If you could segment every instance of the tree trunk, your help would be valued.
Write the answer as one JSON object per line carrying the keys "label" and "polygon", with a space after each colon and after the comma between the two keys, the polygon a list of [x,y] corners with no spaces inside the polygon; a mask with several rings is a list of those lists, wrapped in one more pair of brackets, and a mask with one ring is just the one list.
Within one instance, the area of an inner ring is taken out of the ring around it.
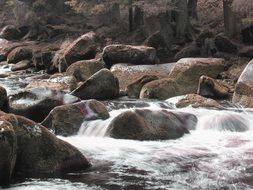
{"label": "tree trunk", "polygon": [[183,40],[185,39],[185,35],[187,31],[187,28],[189,24],[188,13],[188,8],[187,1],[185,0],[176,0],[176,2],[175,4],[177,8],[176,19],[176,36],[179,40]]}
{"label": "tree trunk", "polygon": [[110,16],[109,21],[110,19],[110,23],[115,23],[115,22],[117,23],[120,19],[120,8],[119,3],[114,3],[111,8],[110,10],[110,14],[109,14]]}
{"label": "tree trunk", "polygon": [[128,0],[129,12],[129,31],[132,32],[133,30],[133,9],[132,0]]}
{"label": "tree trunk", "polygon": [[134,9],[133,25],[133,27],[134,31],[135,30],[139,28],[144,24],[144,14],[142,8],[138,7],[140,6],[135,6]]}
{"label": "tree trunk", "polygon": [[223,5],[224,17],[224,21],[225,33],[226,33],[228,37],[232,37],[236,35],[237,31],[236,20],[235,14],[233,12],[231,7],[232,5],[233,0],[223,0]]}
{"label": "tree trunk", "polygon": [[199,0],[188,0],[188,11],[189,17],[193,17],[191,18],[198,20],[197,9],[197,1]]}

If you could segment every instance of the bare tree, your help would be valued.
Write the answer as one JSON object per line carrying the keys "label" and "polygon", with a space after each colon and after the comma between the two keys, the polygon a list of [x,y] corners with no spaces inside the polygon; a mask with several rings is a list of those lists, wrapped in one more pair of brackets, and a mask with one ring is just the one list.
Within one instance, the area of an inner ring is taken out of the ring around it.
{"label": "bare tree", "polygon": [[232,9],[232,6],[233,0],[223,0],[223,7],[224,17],[224,21],[225,33],[230,37],[232,37],[236,35],[237,31],[236,21],[236,17]]}
{"label": "bare tree", "polygon": [[197,4],[198,0],[188,0],[188,13],[189,17],[193,17],[191,18],[198,20],[197,8]]}
{"label": "bare tree", "polygon": [[133,30],[133,4],[132,0],[128,0],[129,15],[129,31],[132,32]]}

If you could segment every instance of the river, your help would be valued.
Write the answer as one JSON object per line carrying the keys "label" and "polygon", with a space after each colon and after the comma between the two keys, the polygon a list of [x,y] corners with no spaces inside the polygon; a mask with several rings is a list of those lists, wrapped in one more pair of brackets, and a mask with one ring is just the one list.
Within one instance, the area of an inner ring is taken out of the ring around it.
{"label": "river", "polygon": [[[116,190],[120,189],[133,190],[137,190],[148,189],[152,190],[179,189],[253,189],[253,113],[251,109],[246,110],[234,108],[220,111],[214,110],[187,108],[175,110],[196,114],[198,121],[197,128],[184,136],[176,140],[156,141],[147,141],[121,140],[110,138],[105,136],[106,129],[110,121],[120,113],[126,110],[133,109],[136,107],[145,107],[153,110],[166,109],[168,110],[175,109],[170,101],[164,102],[151,102],[147,103],[131,100],[130,102],[126,101],[118,102],[112,101],[106,102],[111,116],[110,118],[104,121],[100,120],[83,123],[79,131],[78,135],[69,137],[59,137],[77,147],[92,163],[93,167],[84,173],[67,175],[64,179],[27,179],[22,182],[14,184],[9,188],[13,190],[50,189],[56,190],[83,189],[91,190],[96,189],[105,189]],[[237,122],[226,120],[223,118],[238,118],[240,126],[248,129],[244,132],[238,132],[225,130],[229,127],[236,128],[238,124]]]}

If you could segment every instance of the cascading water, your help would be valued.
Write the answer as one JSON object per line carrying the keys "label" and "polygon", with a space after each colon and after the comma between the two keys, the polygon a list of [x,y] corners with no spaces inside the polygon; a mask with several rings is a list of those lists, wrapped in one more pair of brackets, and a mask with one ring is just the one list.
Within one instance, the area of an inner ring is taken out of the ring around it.
{"label": "cascading water", "polygon": [[[253,114],[242,110],[238,112],[187,108],[179,110],[181,111],[195,114],[198,118],[198,122],[196,130],[192,130],[190,134],[185,135],[181,138],[176,140],[158,141],[146,141],[120,140],[104,137],[107,127],[111,120],[126,109],[122,109],[111,111],[111,118],[104,121],[94,121],[87,124],[83,124],[78,135],[73,137],[63,138],[80,149],[86,155],[90,158],[99,174],[97,180],[101,178],[103,182],[94,180],[93,185],[98,185],[106,189],[173,189],[252,189],[253,163]],[[153,105],[149,109],[163,109],[156,104]],[[105,166],[101,163],[109,163]]]}
{"label": "cascading water", "polygon": [[[78,135],[70,137],[60,137],[77,147],[92,162],[93,166],[91,169],[83,173],[67,175],[65,179],[27,179],[22,183],[13,184],[10,189],[14,190],[55,189],[82,189],[93,190],[108,189],[113,190],[124,189],[128,190],[157,189],[161,190],[166,189],[253,189],[253,109],[243,110],[237,107],[233,108],[227,108],[221,111],[215,110],[186,108],[182,109],[176,109],[173,103],[177,100],[171,100],[163,102],[146,102],[138,100],[124,101],[126,100],[104,102],[110,111],[110,118],[106,120],[100,120],[84,122],[80,128]],[[198,122],[196,129],[176,140],[152,141],[120,140],[107,137],[106,133],[108,126],[112,119],[121,113],[126,110],[133,110],[136,108],[146,108],[154,111],[163,109],[191,113],[197,116]],[[2,79],[1,84],[5,84],[9,94],[17,87],[9,80]],[[20,81],[16,81],[21,85]]]}
{"label": "cascading water", "polygon": [[[103,121],[101,120],[84,122],[81,127],[78,135],[70,137],[60,137],[77,147],[89,158],[93,165],[90,171],[80,174],[70,174],[66,180],[32,180],[22,183],[14,185],[12,188],[22,187],[22,189],[42,189],[46,187],[50,187],[50,189],[73,189],[77,188],[92,189],[125,189],[129,190],[154,189],[250,189],[253,187],[253,115],[250,110],[246,111],[240,110],[234,111],[226,110],[220,111],[216,110],[198,109],[189,108],[173,110],[175,111],[186,112],[195,114],[199,120],[196,129],[176,140],[152,141],[121,140],[110,138],[105,136],[107,128],[111,120],[124,111],[134,108],[133,104],[125,103],[121,103],[116,105],[112,102],[108,102],[111,118]],[[159,102],[148,103],[136,102],[136,107],[145,107],[152,110],[167,109],[169,110],[173,109],[173,105]]]}

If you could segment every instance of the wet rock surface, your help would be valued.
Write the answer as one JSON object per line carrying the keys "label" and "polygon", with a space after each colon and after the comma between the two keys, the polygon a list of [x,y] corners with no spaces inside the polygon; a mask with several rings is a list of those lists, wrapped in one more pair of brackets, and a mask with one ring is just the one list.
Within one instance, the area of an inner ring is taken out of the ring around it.
{"label": "wet rock surface", "polygon": [[14,167],[16,162],[17,150],[17,138],[11,123],[4,121],[0,119],[0,153],[1,151],[0,158],[0,186],[8,186],[11,180],[12,175]]}
{"label": "wet rock surface", "polygon": [[78,101],[79,99],[76,97],[59,91],[51,90],[50,90],[46,88],[35,88],[33,89],[21,92],[17,94],[15,94],[9,97],[9,102],[8,111],[12,113],[24,116],[38,122],[42,121],[54,107],[61,105],[73,103]]}
{"label": "wet rock surface", "polygon": [[193,115],[182,114],[175,112],[163,110],[159,111],[153,111],[146,109],[136,109],[133,111],[128,111],[124,112],[112,120],[109,126],[106,134],[114,138],[122,139],[145,140],[157,140],[174,139],[179,138],[185,134],[185,133],[189,133],[188,129],[193,128],[197,122],[197,118]]}
{"label": "wet rock surface", "polygon": [[7,106],[8,98],[7,97],[7,93],[6,89],[1,86],[0,87],[0,110],[5,110]]}
{"label": "wet rock surface", "polygon": [[236,85],[235,90],[233,97],[233,103],[238,103],[246,107],[253,107],[253,81],[252,77],[253,67],[253,61],[250,61],[240,76],[238,80]]}
{"label": "wet rock surface", "polygon": [[196,94],[188,94],[180,97],[176,104],[177,109],[178,108],[181,108],[190,106],[194,108],[207,108],[218,109],[222,109],[222,105],[220,104],[216,101],[210,98],[206,98]]}
{"label": "wet rock surface", "polygon": [[84,121],[87,121],[99,119],[104,119],[102,120],[109,118],[109,114],[105,106],[105,105],[98,101],[94,100],[87,100],[89,101],[84,101],[72,104],[55,107],[49,114],[41,124],[54,132],[56,135],[69,136],[77,134],[78,131],[81,125]]}
{"label": "wet rock surface", "polygon": [[[91,165],[87,160],[78,150],[68,143],[61,140],[57,138],[44,127],[41,125],[32,121],[21,116],[17,116],[12,114],[6,114],[1,111],[0,118],[1,120],[9,122],[13,128],[15,132],[14,136],[17,140],[17,149],[14,149],[17,156],[15,167],[13,173],[14,176],[28,176],[50,175],[56,174],[57,175],[61,175],[68,172],[74,172],[83,170],[89,167]],[[14,143],[16,141],[11,141]]]}
{"label": "wet rock surface", "polygon": [[201,76],[199,82],[199,84],[197,94],[198,94],[205,97],[209,97],[215,99],[217,99],[228,98],[229,94],[231,91],[228,85],[227,85],[223,82],[220,80],[216,80],[206,76]]}

